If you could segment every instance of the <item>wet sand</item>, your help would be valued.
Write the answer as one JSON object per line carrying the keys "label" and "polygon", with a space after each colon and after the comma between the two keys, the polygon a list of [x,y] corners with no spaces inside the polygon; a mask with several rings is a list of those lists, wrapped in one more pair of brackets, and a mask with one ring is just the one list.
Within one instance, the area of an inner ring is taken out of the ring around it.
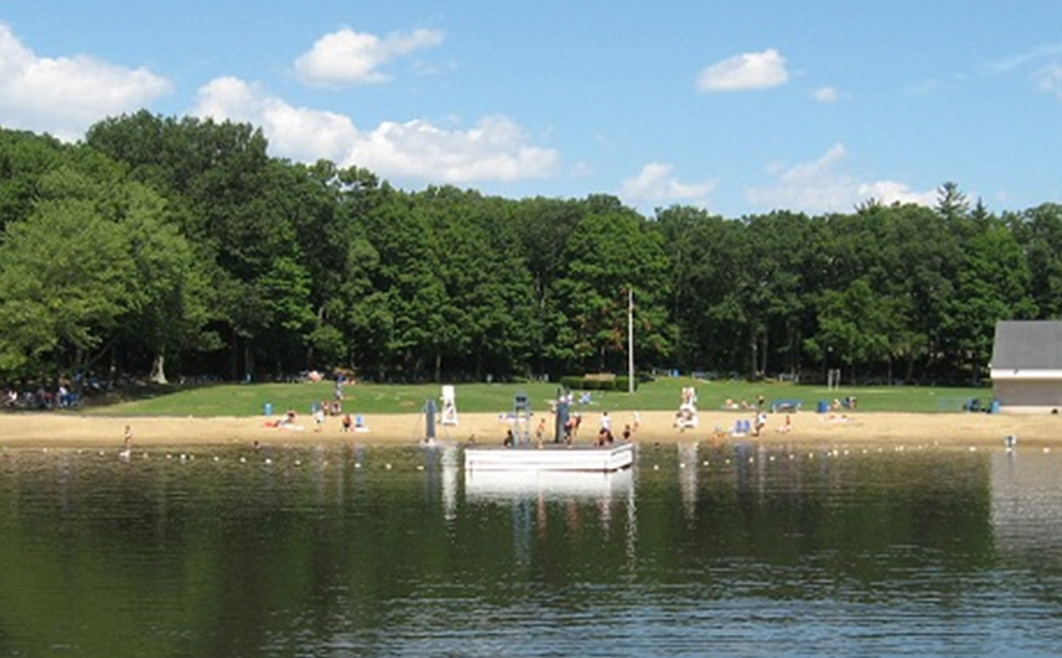
{"label": "wet sand", "polygon": [[[328,417],[319,432],[310,416],[299,416],[294,429],[270,426],[278,417],[108,417],[58,413],[13,413],[0,415],[0,447],[121,447],[126,425],[130,426],[135,446],[230,445],[260,443],[264,445],[292,445],[325,443],[390,444],[416,443],[426,437],[424,417],[416,414],[364,415],[366,432],[343,432],[339,417]],[[1006,435],[1017,436],[1022,446],[1062,444],[1062,416],[967,413],[912,414],[857,411],[845,414],[801,412],[789,414],[789,430],[785,432],[786,414],[771,414],[760,437],[748,436],[745,440],[847,444],[923,444],[965,446],[1002,446]],[[676,429],[673,412],[640,412],[634,441],[670,443],[693,441],[726,440],[737,419],[752,419],[751,412],[701,411],[696,428]],[[498,414],[460,414],[458,426],[436,426],[436,437],[442,441],[465,442],[473,437],[479,445],[501,444],[511,423]],[[600,411],[582,410],[583,422],[575,440],[578,444],[594,441],[599,425]],[[626,424],[635,425],[635,413],[627,411],[611,412],[613,433],[618,437]],[[553,415],[537,414],[528,425],[533,436],[541,419],[545,417],[547,441],[553,437]]]}

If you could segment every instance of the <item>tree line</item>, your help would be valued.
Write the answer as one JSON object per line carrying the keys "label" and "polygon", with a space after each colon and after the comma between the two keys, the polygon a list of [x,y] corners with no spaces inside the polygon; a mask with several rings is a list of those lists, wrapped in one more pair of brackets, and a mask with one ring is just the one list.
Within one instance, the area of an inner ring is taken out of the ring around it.
{"label": "tree line", "polygon": [[64,377],[79,373],[150,375],[154,381],[208,375],[224,379],[276,379],[309,369],[347,370],[377,381],[504,379],[601,371],[626,372],[629,291],[633,292],[635,357],[638,370],[661,368],[745,377],[787,375],[815,380],[834,367],[861,381],[975,382],[985,373],[997,320],[1059,318],[1062,294],[1062,206],[1048,203],[1022,211],[995,214],[968,199],[953,182],[940,186],[937,207],[866,202],[846,213],[811,216],[786,210],[728,219],[695,207],[672,205],[647,217],[613,197],[505,199],[448,186],[398,190],[366,169],[322,161],[309,165],[270,157],[261,129],[245,124],[139,113],[103,120],[73,145],[43,135],[0,129],[0,381]]}

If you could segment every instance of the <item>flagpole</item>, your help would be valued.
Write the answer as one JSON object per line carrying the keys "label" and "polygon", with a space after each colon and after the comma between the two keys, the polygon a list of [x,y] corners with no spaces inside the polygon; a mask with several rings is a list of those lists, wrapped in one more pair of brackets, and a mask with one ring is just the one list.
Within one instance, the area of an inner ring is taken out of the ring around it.
{"label": "flagpole", "polygon": [[634,350],[633,313],[634,308],[633,303],[633,290],[630,286],[628,289],[628,392],[633,394],[635,390]]}

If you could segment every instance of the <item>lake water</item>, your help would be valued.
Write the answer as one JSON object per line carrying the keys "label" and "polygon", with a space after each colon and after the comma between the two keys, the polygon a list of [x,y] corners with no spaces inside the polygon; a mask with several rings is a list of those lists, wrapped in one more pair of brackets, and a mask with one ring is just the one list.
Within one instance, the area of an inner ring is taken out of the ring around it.
{"label": "lake water", "polygon": [[137,453],[125,464],[113,452],[4,449],[0,454],[0,656],[726,656],[1059,655],[1062,642],[1062,452],[987,450],[801,447],[701,444],[640,448],[634,470],[608,476],[503,477],[463,473],[458,449],[330,447],[253,451],[243,448]]}

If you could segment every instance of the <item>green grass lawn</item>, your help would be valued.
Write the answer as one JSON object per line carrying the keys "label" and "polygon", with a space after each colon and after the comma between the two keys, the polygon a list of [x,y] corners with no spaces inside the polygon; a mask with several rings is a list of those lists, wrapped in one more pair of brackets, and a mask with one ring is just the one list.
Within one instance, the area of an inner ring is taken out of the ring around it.
{"label": "green grass lawn", "polygon": [[[767,401],[798,400],[805,411],[815,411],[817,401],[856,396],[860,411],[960,412],[963,404],[971,398],[991,399],[990,389],[901,386],[889,387],[846,387],[831,391],[821,387],[781,383],[726,381],[699,381],[684,377],[658,379],[641,385],[636,393],[596,391],[592,393],[592,408],[599,410],[677,410],[682,387],[695,385],[701,410],[721,409],[726,399],[754,403],[761,394]],[[133,400],[87,405],[82,412],[92,415],[231,416],[261,415],[267,402],[276,414],[290,408],[301,414],[308,412],[315,401],[332,399],[334,384],[330,382],[284,384],[226,384],[171,390]],[[345,388],[344,411],[363,414],[396,413],[420,413],[429,397],[439,402],[440,386],[436,384],[412,385],[357,384]],[[549,400],[556,396],[557,384],[536,382],[520,384],[469,383],[456,385],[458,412],[481,412],[500,413],[512,410],[515,395],[520,392],[527,394],[533,410],[547,409]]]}

